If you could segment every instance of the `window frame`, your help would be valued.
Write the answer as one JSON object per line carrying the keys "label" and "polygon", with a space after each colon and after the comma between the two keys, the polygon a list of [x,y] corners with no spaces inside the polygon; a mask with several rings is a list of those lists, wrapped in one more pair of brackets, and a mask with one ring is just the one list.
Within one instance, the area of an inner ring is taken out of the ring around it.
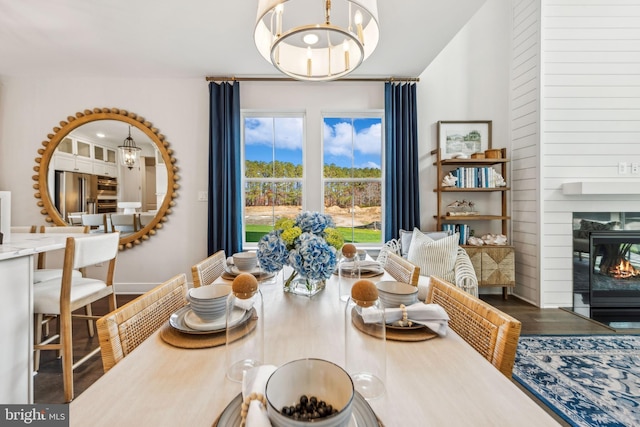
{"label": "window frame", "polygon": [[[320,172],[322,200],[323,209],[324,211],[325,184],[331,182],[379,182],[381,190],[381,237],[380,242],[374,243],[357,243],[358,247],[370,249],[380,249],[385,242],[384,232],[385,220],[385,210],[384,206],[385,196],[385,181],[386,171],[385,148],[386,141],[384,129],[385,129],[385,117],[383,109],[359,109],[350,111],[340,110],[322,110],[320,116],[322,124],[321,129],[321,143],[322,163]],[[376,118],[380,119],[381,127],[381,174],[380,178],[325,178],[324,173],[324,145],[325,137],[324,133],[325,127],[324,125],[327,118],[367,119]]]}
{"label": "window frame", "polygon": [[[302,210],[305,210],[306,202],[306,194],[305,189],[308,185],[307,179],[306,154],[307,132],[307,114],[305,110],[271,110],[241,109],[241,191],[242,195],[241,199],[242,213],[241,218],[242,248],[255,249],[258,242],[248,242],[246,239],[246,224],[245,219],[246,197],[245,190],[247,182],[262,182],[266,183],[291,182],[300,182],[302,187],[302,194],[301,198]],[[272,177],[268,179],[251,178],[247,178],[246,173],[245,123],[246,118],[294,118],[292,117],[302,118],[302,164],[303,168],[302,177],[298,178],[284,178]]]}

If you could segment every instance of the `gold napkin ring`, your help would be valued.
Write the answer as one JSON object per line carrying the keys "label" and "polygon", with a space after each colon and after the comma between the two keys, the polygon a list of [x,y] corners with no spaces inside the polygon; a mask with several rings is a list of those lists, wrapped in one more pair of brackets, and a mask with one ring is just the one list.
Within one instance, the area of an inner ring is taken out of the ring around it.
{"label": "gold napkin ring", "polygon": [[243,427],[246,425],[246,419],[251,401],[253,400],[257,400],[261,402],[266,409],[266,397],[262,394],[253,392],[248,396],[244,400],[241,405],[241,422],[240,426]]}
{"label": "gold napkin ring", "polygon": [[403,326],[412,326],[413,322],[409,320],[408,319],[408,315],[406,307],[403,303],[402,305],[401,303],[400,308],[402,311],[402,318],[400,322],[400,325]]}

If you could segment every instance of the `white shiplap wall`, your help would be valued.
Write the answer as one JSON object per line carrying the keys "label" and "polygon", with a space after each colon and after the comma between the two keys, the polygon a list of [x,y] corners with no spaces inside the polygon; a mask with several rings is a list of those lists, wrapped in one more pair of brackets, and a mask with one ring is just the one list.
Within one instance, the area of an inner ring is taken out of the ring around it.
{"label": "white shiplap wall", "polygon": [[[603,181],[615,186],[617,181],[635,179],[640,192],[640,175],[618,175],[618,162],[640,162],[640,0],[542,0],[541,15],[541,51],[542,61],[541,88],[540,167],[542,204],[540,266],[541,303],[543,307],[570,306],[572,299],[572,211],[640,211],[640,194],[575,196],[562,195],[562,183],[580,181]],[[519,213],[514,213],[520,223]]]}
{"label": "white shiplap wall", "polygon": [[521,0],[513,2],[512,21],[511,76],[510,104],[511,108],[511,156],[512,240],[516,248],[516,286],[514,294],[539,306],[540,301],[539,254],[539,195],[537,183],[539,178],[539,152],[540,58],[540,0]]}

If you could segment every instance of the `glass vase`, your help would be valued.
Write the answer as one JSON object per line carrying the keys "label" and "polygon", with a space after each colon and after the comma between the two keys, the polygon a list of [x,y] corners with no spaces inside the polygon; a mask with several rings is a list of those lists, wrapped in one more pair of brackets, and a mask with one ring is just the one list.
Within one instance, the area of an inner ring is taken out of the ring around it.
{"label": "glass vase", "polygon": [[325,288],[326,282],[325,280],[321,280],[311,279],[301,275],[295,271],[292,271],[290,275],[284,279],[284,291],[298,295],[310,297],[314,296]]}

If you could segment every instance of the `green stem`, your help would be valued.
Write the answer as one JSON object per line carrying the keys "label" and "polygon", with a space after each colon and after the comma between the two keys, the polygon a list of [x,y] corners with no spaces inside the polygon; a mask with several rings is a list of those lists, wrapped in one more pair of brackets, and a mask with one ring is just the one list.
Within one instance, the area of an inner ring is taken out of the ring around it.
{"label": "green stem", "polygon": [[298,274],[297,271],[294,270],[285,283],[284,286],[287,289],[289,289],[292,281],[297,275]]}

